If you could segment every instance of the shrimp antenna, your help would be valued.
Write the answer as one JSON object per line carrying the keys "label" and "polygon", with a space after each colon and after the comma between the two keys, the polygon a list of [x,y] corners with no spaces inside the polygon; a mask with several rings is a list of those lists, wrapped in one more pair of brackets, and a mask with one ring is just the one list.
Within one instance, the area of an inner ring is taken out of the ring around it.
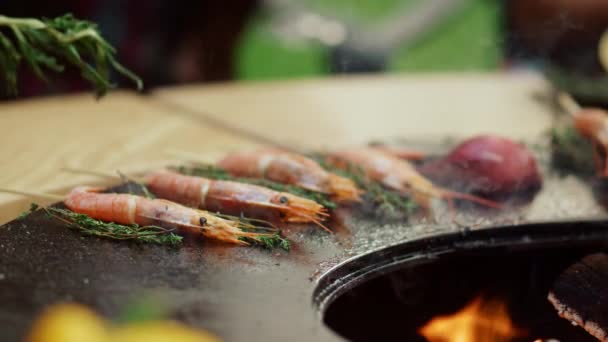
{"label": "shrimp antenna", "polygon": [[465,200],[483,205],[490,208],[501,209],[503,205],[494,201],[489,200],[476,196],[464,193],[457,192],[446,190],[441,191],[444,193],[446,197],[460,199]]}
{"label": "shrimp antenna", "polygon": [[318,220],[313,218],[310,218],[310,220],[318,226],[320,227],[329,233],[331,234],[335,233],[333,231],[324,225]]}
{"label": "shrimp antenna", "polygon": [[582,109],[582,108],[578,102],[568,93],[561,91],[563,92],[559,92],[557,96],[557,100],[559,104],[562,108],[564,110],[568,113],[573,116],[576,116]]}
{"label": "shrimp antenna", "polygon": [[25,191],[10,189],[4,189],[0,188],[0,192],[26,196],[31,197],[35,197],[47,199],[52,200],[56,200],[63,201],[65,198],[65,196],[54,194]]}
{"label": "shrimp antenna", "polygon": [[410,149],[396,147],[392,147],[381,144],[370,144],[370,146],[377,150],[387,153],[398,158],[413,161],[422,161],[427,155],[423,152]]}

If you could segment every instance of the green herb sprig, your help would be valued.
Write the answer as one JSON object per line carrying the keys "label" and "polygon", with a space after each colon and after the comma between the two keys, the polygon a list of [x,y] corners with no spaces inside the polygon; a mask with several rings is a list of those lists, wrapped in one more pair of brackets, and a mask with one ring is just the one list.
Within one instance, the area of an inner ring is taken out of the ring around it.
{"label": "green herb sprig", "polygon": [[83,234],[88,235],[117,240],[133,240],[139,242],[173,246],[179,245],[182,241],[182,237],[174,233],[175,229],[170,229],[157,226],[124,225],[115,223],[110,223],[95,219],[87,215],[73,212],[69,210],[52,207],[48,207],[43,209],[48,215],[65,223],[72,229],[79,231]]}
{"label": "green herb sprig", "polygon": [[39,209],[39,205],[35,203],[31,203],[29,209],[25,211],[19,215],[18,219],[22,219],[28,216],[33,212]]}
{"label": "green herb sprig", "polygon": [[559,127],[552,128],[551,135],[552,165],[559,171],[576,173],[584,175],[589,175],[593,174],[595,167],[593,160],[593,146],[588,140],[581,136],[573,126],[569,125]]}
{"label": "green herb sprig", "polygon": [[14,18],[0,15],[0,69],[3,75],[5,84],[5,91],[10,95],[18,95],[18,74],[21,64],[25,62],[39,78],[47,81],[46,71],[62,72],[67,64],[80,70],[82,77],[92,84],[98,96],[103,96],[107,91],[115,86],[110,80],[110,72],[114,70],[134,82],[138,90],[143,89],[143,82],[139,77],[119,63],[115,57],[116,51],[100,34],[96,25],[91,22],[77,19],[71,13],[52,19]]}
{"label": "green herb sprig", "polygon": [[292,185],[288,185],[275,182],[264,179],[260,179],[243,177],[236,177],[221,168],[213,165],[196,163],[191,166],[183,166],[171,167],[171,169],[181,174],[208,178],[210,179],[234,181],[262,186],[276,191],[285,192],[298,196],[312,200],[320,204],[329,209],[334,209],[337,207],[336,203],[331,200],[328,195],[318,192],[308,190]]}
{"label": "green herb sprig", "polygon": [[262,236],[254,238],[248,237],[240,237],[239,239],[248,243],[252,245],[261,247],[267,249],[272,250],[278,248],[282,249],[286,251],[290,251],[290,242],[286,239],[282,238],[277,232],[276,234],[269,236]]}

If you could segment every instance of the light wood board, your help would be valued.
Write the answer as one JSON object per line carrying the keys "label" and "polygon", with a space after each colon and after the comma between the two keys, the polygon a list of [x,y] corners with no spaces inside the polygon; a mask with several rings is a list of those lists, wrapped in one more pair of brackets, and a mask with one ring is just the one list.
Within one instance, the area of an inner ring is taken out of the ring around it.
{"label": "light wood board", "polygon": [[[175,161],[165,151],[173,149],[195,152],[212,161],[227,152],[256,146],[256,142],[215,125],[217,121],[286,144],[303,148],[333,147],[395,137],[433,139],[449,135],[459,137],[483,133],[495,133],[516,138],[532,138],[544,133],[551,123],[550,109],[536,98],[547,94],[548,86],[540,76],[532,74],[497,74],[416,74],[392,76],[363,76],[313,80],[185,86],[162,89],[147,97],[125,92],[115,92],[98,102],[90,95],[54,97],[0,104],[0,188],[6,188],[63,193],[74,185],[100,183],[99,179],[89,176],[78,176],[60,171],[67,166],[109,172],[120,170],[126,173],[156,168]],[[6,222],[27,208],[31,200],[19,196],[0,194],[0,223]]]}
{"label": "light wood board", "polygon": [[458,74],[411,74],[391,76],[367,76],[343,77],[326,80],[309,80],[281,82],[224,84],[213,86],[192,86],[174,87],[157,91],[155,95],[159,98],[185,107],[210,117],[289,145],[306,148],[333,147],[337,145],[361,144],[372,140],[399,137],[415,139],[443,138],[447,135],[460,137],[484,133],[494,133],[519,138],[529,138],[543,133],[550,124],[551,116],[548,106],[537,99],[548,94],[548,85],[539,75],[528,73]]}

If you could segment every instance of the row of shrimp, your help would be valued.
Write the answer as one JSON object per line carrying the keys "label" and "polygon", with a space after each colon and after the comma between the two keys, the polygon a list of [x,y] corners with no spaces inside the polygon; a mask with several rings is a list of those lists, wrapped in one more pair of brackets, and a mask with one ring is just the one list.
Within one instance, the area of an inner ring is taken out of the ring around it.
{"label": "row of shrimp", "polygon": [[[433,199],[446,199],[450,205],[455,198],[471,201],[488,207],[499,208],[500,204],[492,201],[468,194],[454,192],[437,186],[420,174],[409,160],[419,160],[423,158],[422,154],[407,150],[392,149],[381,146],[365,146],[338,150],[327,152],[326,161],[335,167],[345,169],[355,166],[361,169],[370,180],[377,182],[389,189],[413,198],[420,207],[430,210]],[[327,172],[315,161],[303,156],[295,154],[272,149],[263,149],[248,153],[234,153],[221,160],[218,165],[234,175],[249,177],[261,177],[278,182],[297,185],[305,188],[330,194],[340,203],[347,202],[360,201],[361,190],[351,180]]]}
{"label": "row of shrimp", "polygon": [[[274,228],[273,222],[294,223],[312,223],[331,233],[323,223],[329,216],[328,210],[320,204],[312,200],[289,193],[277,191],[253,184],[185,175],[167,170],[159,170],[146,175],[141,181],[159,198],[155,199],[130,194],[102,193],[103,189],[83,186],[75,188],[63,198],[63,202],[70,210],[104,221],[122,224],[159,225],[174,227],[186,232],[198,233],[212,239],[240,245],[249,245],[248,241],[276,235],[276,231],[271,229],[267,232],[257,232],[254,226],[246,224],[239,218],[246,218],[245,222],[267,223]],[[230,156],[220,164],[236,174],[271,179],[276,182],[296,185],[305,189],[326,194],[339,203],[358,201],[361,192],[351,180],[329,173],[312,160],[307,158],[268,150],[256,163],[255,169],[245,170],[248,166],[246,155]]]}
{"label": "row of shrimp", "polygon": [[[186,175],[167,170],[159,170],[145,175],[142,180],[149,190],[161,199],[154,199],[128,194],[116,194],[102,193],[97,188],[79,187],[70,192],[64,200],[65,205],[74,212],[86,214],[97,219],[124,224],[170,224],[186,231],[197,232],[214,239],[237,244],[247,244],[246,238],[256,239],[269,234],[243,230],[238,221],[213,214],[218,213],[280,223],[312,223],[331,233],[325,222],[329,216],[328,209],[313,200],[285,192],[281,192],[253,184]],[[307,190],[325,194],[338,204],[345,205],[360,202],[364,191],[357,186],[354,181],[326,170],[317,161],[299,154],[272,148],[229,154],[216,165],[236,177],[259,178],[278,183],[293,185]],[[334,151],[327,154],[326,161],[335,167],[344,168],[354,165],[360,168],[368,178],[381,184],[387,188],[411,197],[423,208],[430,209],[434,198],[447,199],[450,206],[454,198],[469,200],[493,208],[500,207],[497,203],[467,194],[457,193],[436,186],[418,172],[404,156],[381,147],[362,147]]]}

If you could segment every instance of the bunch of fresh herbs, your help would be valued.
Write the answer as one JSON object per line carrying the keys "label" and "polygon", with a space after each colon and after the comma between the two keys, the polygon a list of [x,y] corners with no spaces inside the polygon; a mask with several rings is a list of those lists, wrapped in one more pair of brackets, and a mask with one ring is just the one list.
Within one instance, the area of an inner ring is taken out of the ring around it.
{"label": "bunch of fresh herbs", "polygon": [[47,82],[46,71],[62,72],[67,65],[78,69],[84,79],[91,83],[95,89],[98,96],[103,96],[107,91],[115,86],[110,80],[110,72],[114,70],[134,82],[140,91],[143,87],[143,83],[139,77],[116,61],[116,51],[100,34],[96,25],[92,22],[76,19],[71,13],[52,19],[14,18],[0,15],[0,66],[4,79],[5,91],[10,95],[16,95],[18,91],[18,73],[23,62],[39,77]]}

